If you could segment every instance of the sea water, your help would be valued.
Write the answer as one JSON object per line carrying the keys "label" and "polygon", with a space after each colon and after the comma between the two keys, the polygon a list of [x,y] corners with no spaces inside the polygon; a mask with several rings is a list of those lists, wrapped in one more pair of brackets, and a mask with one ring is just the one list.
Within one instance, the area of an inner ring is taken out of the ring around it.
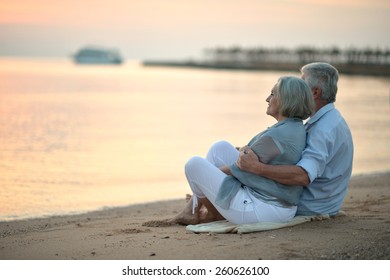
{"label": "sea water", "polygon": [[[265,100],[279,77],[283,75],[299,76],[299,72],[237,71],[144,67],[138,62],[129,61],[119,66],[76,65],[65,59],[50,59],[0,58],[0,221],[76,213],[111,207],[168,199],[183,198],[190,191],[184,175],[184,163],[193,155],[205,155],[209,146],[217,140],[225,139],[237,146],[244,145],[258,132],[275,123],[273,118],[265,114],[267,104]],[[370,173],[390,170],[390,154],[388,142],[390,134],[389,93],[390,79],[385,77],[353,76],[341,75],[336,105],[349,123],[355,142],[354,174]]]}

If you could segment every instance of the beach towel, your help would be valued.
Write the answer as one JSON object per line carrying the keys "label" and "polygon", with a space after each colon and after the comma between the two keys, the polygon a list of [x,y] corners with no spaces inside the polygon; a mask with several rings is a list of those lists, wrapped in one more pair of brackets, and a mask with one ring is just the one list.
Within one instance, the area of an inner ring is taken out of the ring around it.
{"label": "beach towel", "polygon": [[328,215],[321,215],[317,216],[295,216],[291,221],[286,223],[264,222],[249,224],[236,225],[225,220],[208,223],[193,225],[187,225],[186,230],[196,233],[221,233],[219,234],[228,233],[247,233],[273,230],[287,227],[291,227],[300,224],[316,220],[325,220],[331,217]]}

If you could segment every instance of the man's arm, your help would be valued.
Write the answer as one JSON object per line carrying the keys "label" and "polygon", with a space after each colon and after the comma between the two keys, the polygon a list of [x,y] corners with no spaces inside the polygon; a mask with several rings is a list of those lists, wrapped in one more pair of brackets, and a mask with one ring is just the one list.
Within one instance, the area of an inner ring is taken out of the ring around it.
{"label": "man's arm", "polygon": [[310,182],[308,175],[304,169],[299,166],[293,165],[271,165],[265,164],[259,161],[257,156],[250,148],[246,148],[246,153],[241,152],[237,161],[237,165],[241,170],[259,175],[286,185],[291,185],[308,186]]}

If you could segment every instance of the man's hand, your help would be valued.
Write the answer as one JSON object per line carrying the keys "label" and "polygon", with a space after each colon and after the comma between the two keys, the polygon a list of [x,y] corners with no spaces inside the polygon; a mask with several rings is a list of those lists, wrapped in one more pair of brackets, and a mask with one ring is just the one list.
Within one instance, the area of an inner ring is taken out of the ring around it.
{"label": "man's hand", "polygon": [[241,150],[239,157],[236,163],[239,168],[244,171],[268,178],[269,179],[276,181],[282,184],[293,186],[309,186],[310,182],[309,177],[307,173],[302,167],[294,165],[271,165],[262,163],[254,152],[248,146]]}

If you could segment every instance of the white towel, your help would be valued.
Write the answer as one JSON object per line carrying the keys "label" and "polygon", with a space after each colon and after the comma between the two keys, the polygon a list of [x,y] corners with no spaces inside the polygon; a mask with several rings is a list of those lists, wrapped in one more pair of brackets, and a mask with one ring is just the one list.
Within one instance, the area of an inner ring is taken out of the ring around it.
{"label": "white towel", "polygon": [[193,225],[189,225],[185,228],[189,231],[197,233],[247,233],[272,230],[293,226],[307,222],[315,220],[322,220],[331,218],[329,215],[320,215],[318,216],[295,216],[290,222],[286,223],[262,222],[258,223],[237,225],[231,223],[225,220],[208,223]]}

